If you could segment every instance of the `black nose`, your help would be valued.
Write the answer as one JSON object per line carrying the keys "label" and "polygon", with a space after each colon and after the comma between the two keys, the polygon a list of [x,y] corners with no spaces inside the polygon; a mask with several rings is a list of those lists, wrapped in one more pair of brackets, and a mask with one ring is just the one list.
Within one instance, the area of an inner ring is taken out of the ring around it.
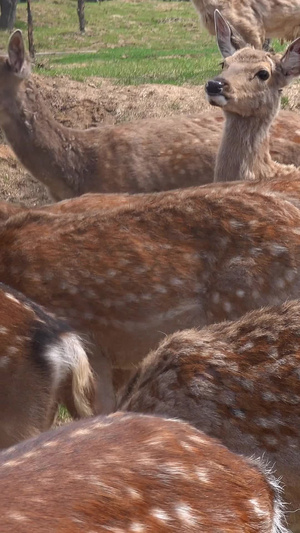
{"label": "black nose", "polygon": [[207,82],[205,86],[206,93],[211,96],[217,95],[222,93],[222,90],[224,86],[224,83],[221,81],[215,80],[211,80]]}

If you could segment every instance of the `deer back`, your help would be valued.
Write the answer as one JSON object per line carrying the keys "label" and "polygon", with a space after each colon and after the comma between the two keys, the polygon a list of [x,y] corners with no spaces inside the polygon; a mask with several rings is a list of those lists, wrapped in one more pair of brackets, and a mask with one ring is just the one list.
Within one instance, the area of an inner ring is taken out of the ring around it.
{"label": "deer back", "polygon": [[277,199],[274,195],[251,191],[239,196],[227,189],[221,187],[214,190],[188,190],[166,195],[143,197],[132,205],[115,208],[110,211],[60,215],[38,212],[20,213],[0,225],[0,274],[3,281],[70,321],[71,325],[81,331],[92,333],[106,354],[121,366],[141,359],[164,334],[192,326],[199,326],[224,319],[233,319],[250,309],[269,303],[278,303],[299,294],[299,211],[288,202]]}
{"label": "deer back", "polygon": [[219,439],[233,451],[247,455],[263,456],[275,466],[277,475],[282,476],[285,488],[285,498],[291,505],[289,518],[296,523],[300,497],[299,474],[300,422],[299,411],[300,397],[299,393],[300,301],[296,300],[277,307],[270,307],[250,312],[235,322],[225,322],[206,327],[201,330],[188,330],[176,333],[163,341],[157,350],[148,355],[121,395],[118,405],[120,409],[182,418],[208,434]]}
{"label": "deer back", "polygon": [[[0,477],[2,490],[0,498],[1,526],[3,533],[11,532],[34,533],[41,530],[63,533],[75,533],[83,531],[105,531],[194,532],[200,529],[208,533],[217,531],[228,532],[284,532],[283,520],[278,483],[259,463],[237,456],[215,441],[183,422],[139,415],[116,414],[105,418],[98,417],[62,427],[19,445],[0,454]],[[16,483],[18,484],[18,498],[14,498]]]}

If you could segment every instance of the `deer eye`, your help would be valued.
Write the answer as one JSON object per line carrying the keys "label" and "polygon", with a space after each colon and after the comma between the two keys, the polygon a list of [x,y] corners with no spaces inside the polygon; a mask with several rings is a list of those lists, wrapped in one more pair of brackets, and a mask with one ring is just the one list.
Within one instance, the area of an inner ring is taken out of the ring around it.
{"label": "deer eye", "polygon": [[256,75],[260,80],[266,81],[270,76],[269,72],[267,70],[261,69],[263,70],[258,71]]}

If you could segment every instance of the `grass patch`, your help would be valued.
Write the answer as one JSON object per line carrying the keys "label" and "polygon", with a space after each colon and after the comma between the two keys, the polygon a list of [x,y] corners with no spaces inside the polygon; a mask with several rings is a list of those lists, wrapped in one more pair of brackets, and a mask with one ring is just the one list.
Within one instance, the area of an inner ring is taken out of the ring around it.
{"label": "grass patch", "polygon": [[289,100],[288,96],[282,96],[281,99],[281,108],[283,109],[287,109],[289,105]]}
{"label": "grass patch", "polygon": [[54,427],[59,426],[72,421],[72,418],[69,413],[67,409],[62,405],[60,405],[59,408],[57,416],[55,422]]}
{"label": "grass patch", "polygon": [[[86,3],[85,12],[87,24],[85,34],[81,35],[78,29],[77,0],[41,0],[32,3],[35,32],[35,43],[38,54],[37,63],[37,71],[48,76],[66,75],[75,80],[84,81],[91,76],[97,76],[114,79],[116,83],[131,84],[152,83],[185,84],[202,84],[219,71],[220,55],[213,37],[209,36],[206,30],[200,27],[199,19],[191,2],[167,2],[160,0],[114,0],[96,3]],[[26,31],[26,4],[18,4],[16,27]],[[5,50],[8,36],[5,31],[0,36],[0,47]],[[277,50],[282,49],[277,41],[273,46]],[[64,55],[49,55],[50,52]]]}
{"label": "grass patch", "polygon": [[113,49],[101,50],[95,53],[73,54],[52,58],[48,65],[39,70],[49,75],[69,74],[72,78],[82,81],[90,76],[100,76],[106,78],[114,78],[116,82],[125,84],[164,83],[180,85],[187,82],[197,84],[201,84],[203,80],[216,74],[218,67],[218,55],[216,50],[211,50],[209,54],[183,49],[175,49],[157,50],[134,47],[126,47]]}

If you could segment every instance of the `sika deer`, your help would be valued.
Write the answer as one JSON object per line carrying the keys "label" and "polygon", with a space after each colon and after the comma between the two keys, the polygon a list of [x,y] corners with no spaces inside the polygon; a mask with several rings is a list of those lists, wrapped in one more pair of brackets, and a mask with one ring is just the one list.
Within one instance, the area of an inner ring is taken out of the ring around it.
{"label": "sika deer", "polygon": [[50,428],[57,410],[58,402],[63,402],[73,416],[78,417],[93,415],[93,403],[94,381],[82,342],[67,324],[54,317],[19,293],[0,283],[0,448],[5,448],[23,439],[31,437]]}
{"label": "sika deer", "polygon": [[[265,457],[276,467],[276,475],[281,476],[285,487],[284,499],[291,504],[290,521],[294,531],[299,531],[300,487],[299,481],[300,477],[300,380],[300,299],[283,305],[250,312],[236,322],[225,322],[206,327],[201,330],[188,330],[176,333],[166,338],[157,349],[149,354],[123,392],[118,405],[119,409],[157,414],[184,419],[211,436],[219,439],[234,452]],[[287,278],[281,275],[278,279],[278,287],[285,285]]]}
{"label": "sika deer", "polygon": [[0,454],[0,488],[1,533],[34,533],[40,531],[60,533],[99,532],[134,532],[165,533],[169,532],[242,533],[286,533],[278,483],[259,462],[243,458],[234,454],[217,442],[183,422],[139,415],[117,414],[104,418],[96,418],[62,427],[21,444]]}
{"label": "sika deer", "polygon": [[[78,130],[64,127],[54,120],[41,99],[33,80],[29,80],[30,66],[25,57],[22,35],[18,30],[12,35],[8,48],[9,57],[0,57],[0,123],[10,144],[23,165],[49,188],[51,195],[57,200],[79,195],[86,192],[146,192],[204,184],[213,181],[213,170],[221,133],[220,125],[223,120],[220,112],[214,117],[208,112],[195,117],[178,117],[156,120],[143,120],[124,125]],[[283,162],[300,164],[297,146],[287,138],[286,131],[293,131],[297,141],[297,124],[291,125],[291,113],[285,112],[278,118],[279,138],[270,144],[276,158]],[[274,123],[275,136],[278,124]]]}
{"label": "sika deer", "polygon": [[205,176],[208,169],[199,137],[202,131],[201,120],[187,117],[156,120],[144,120],[128,124],[80,130],[65,127],[54,120],[44,104],[30,76],[30,65],[25,56],[22,33],[18,30],[11,36],[8,47],[8,57],[0,56],[0,124],[8,141],[22,164],[38,179],[46,185],[54,199],[59,200],[89,192],[146,192],[183,187],[205,183]]}
{"label": "sika deer", "polygon": [[41,211],[16,214],[0,224],[0,279],[69,321],[77,331],[89,334],[94,345],[91,363],[99,376],[97,403],[99,410],[111,410],[115,406],[111,378],[111,365],[117,368],[130,368],[144,357],[164,335],[183,328],[200,326],[226,319],[236,319],[249,310],[268,304],[277,304],[300,295],[300,211],[289,202],[277,198],[276,193],[261,193],[258,188],[241,193],[220,186],[213,189],[192,189],[142,196],[130,204],[101,212],[91,209],[88,213],[55,215]]}
{"label": "sika deer", "polygon": [[300,178],[300,170],[290,165],[286,166],[272,160],[269,151],[269,128],[279,108],[281,90],[296,77],[300,74],[300,38],[293,42],[282,57],[247,47],[245,43],[237,43],[232,29],[217,10],[215,16],[217,37],[220,50],[224,58],[223,74],[206,83],[206,91],[211,104],[222,108],[226,119],[220,148],[218,152],[215,171],[215,181],[227,181],[258,178],[267,179],[277,176],[281,177],[286,176],[290,178],[293,173]]}
{"label": "sika deer", "polygon": [[214,16],[214,12],[217,8],[238,31],[244,40],[256,48],[262,48],[266,39],[277,38],[284,40],[292,40],[300,35],[300,0],[193,0],[196,9],[209,33],[215,35]]}

